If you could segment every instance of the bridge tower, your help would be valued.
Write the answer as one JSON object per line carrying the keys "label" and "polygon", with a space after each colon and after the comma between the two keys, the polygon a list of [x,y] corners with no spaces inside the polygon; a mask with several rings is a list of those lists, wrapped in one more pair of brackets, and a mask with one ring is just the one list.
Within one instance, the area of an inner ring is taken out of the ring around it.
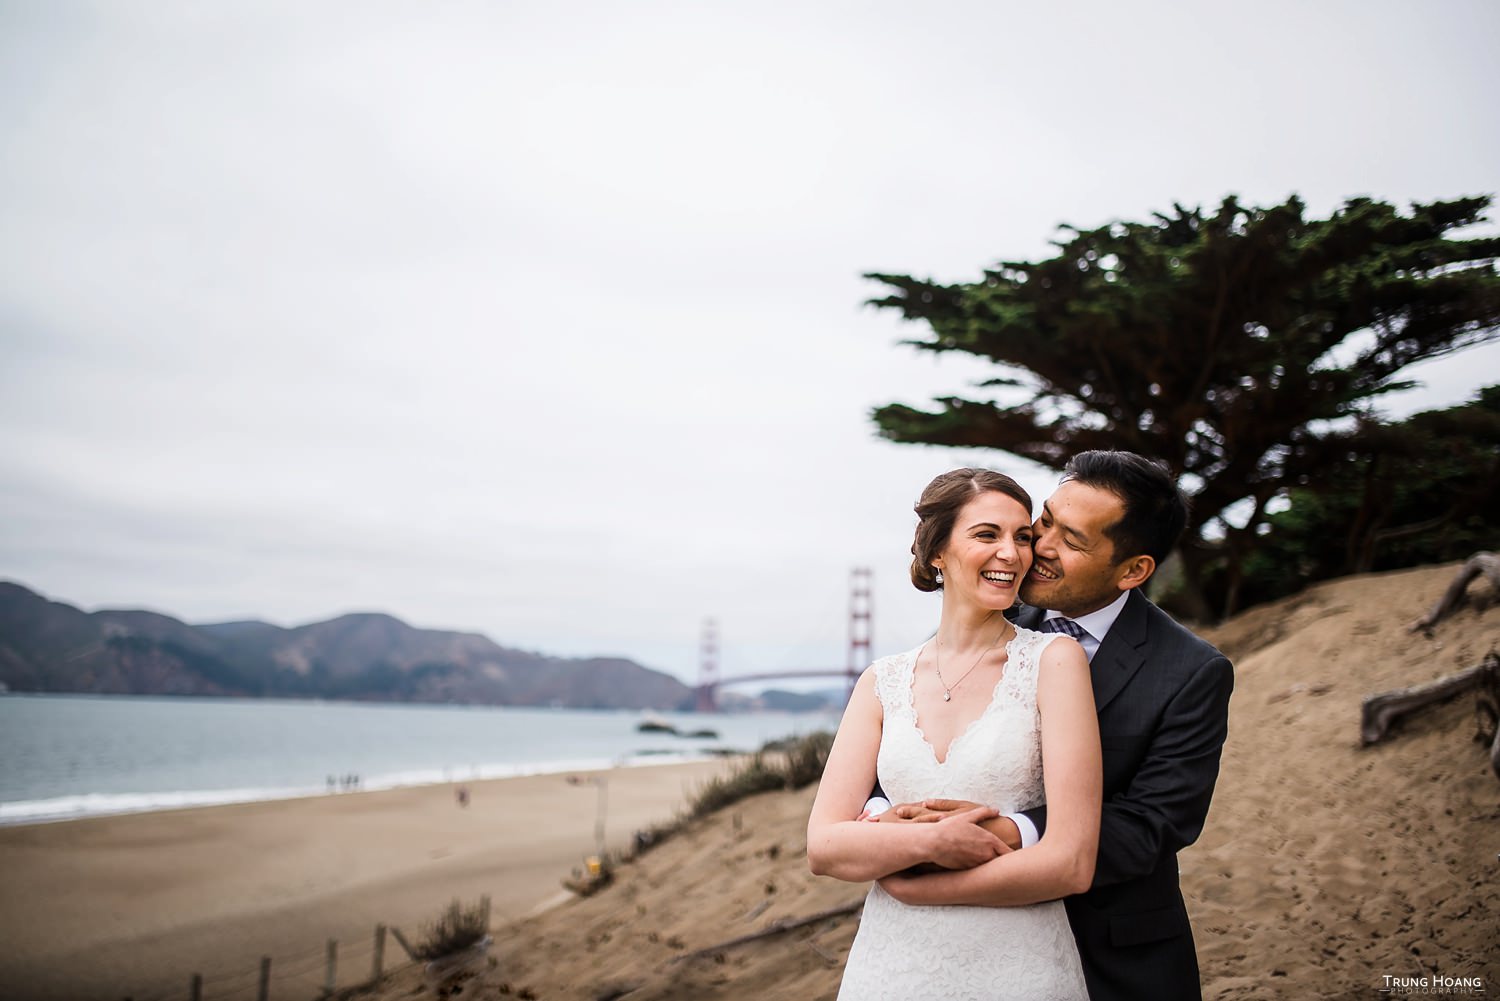
{"label": "bridge tower", "polygon": [[872,632],[871,569],[867,567],[855,567],[851,571],[849,619],[849,643],[847,669],[848,692],[851,696],[860,673],[872,662]]}
{"label": "bridge tower", "polygon": [[699,682],[696,689],[695,710],[702,713],[712,713],[717,711],[716,693],[719,680],[718,638],[717,623],[713,618],[704,619],[700,644],[700,665]]}

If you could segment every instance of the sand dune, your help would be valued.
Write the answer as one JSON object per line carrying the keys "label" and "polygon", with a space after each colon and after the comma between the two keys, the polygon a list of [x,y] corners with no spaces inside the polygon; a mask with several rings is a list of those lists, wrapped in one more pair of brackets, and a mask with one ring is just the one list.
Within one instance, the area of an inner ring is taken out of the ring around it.
{"label": "sand dune", "polygon": [[1211,995],[1218,998],[1373,997],[1390,976],[1484,977],[1491,993],[1500,988],[1500,785],[1474,735],[1473,698],[1469,695],[1412,721],[1391,742],[1361,749],[1357,737],[1362,696],[1435,678],[1478,663],[1488,650],[1500,648],[1500,607],[1464,610],[1438,626],[1432,639],[1406,633],[1403,626],[1438,598],[1457,566],[1364,576],[1320,585],[1297,597],[1249,612],[1212,634],[1236,660],[1239,679],[1221,780],[1204,837],[1181,861]]}
{"label": "sand dune", "polygon": [[[1180,857],[1208,999],[1378,998],[1386,976],[1482,977],[1491,995],[1500,990],[1500,784],[1472,736],[1472,697],[1464,697],[1412,723],[1392,742],[1367,749],[1358,747],[1359,703],[1364,694],[1430,679],[1472,664],[1500,643],[1500,607],[1464,610],[1439,626],[1433,639],[1405,634],[1404,625],[1436,600],[1456,567],[1449,566],[1359,577],[1320,585],[1296,597],[1248,613],[1209,634],[1237,661],[1238,680],[1220,783],[1204,837]],[[813,790],[760,796],[714,816],[627,867],[615,888],[496,932],[495,964],[464,984],[463,998],[596,999],[634,987],[628,1001],[831,998],[857,924],[853,917],[823,921],[793,932],[676,962],[684,954],[760,929],[773,920],[811,914],[861,896],[863,889],[806,873],[804,828]],[[394,1001],[422,982],[417,971],[407,971],[375,996]]]}

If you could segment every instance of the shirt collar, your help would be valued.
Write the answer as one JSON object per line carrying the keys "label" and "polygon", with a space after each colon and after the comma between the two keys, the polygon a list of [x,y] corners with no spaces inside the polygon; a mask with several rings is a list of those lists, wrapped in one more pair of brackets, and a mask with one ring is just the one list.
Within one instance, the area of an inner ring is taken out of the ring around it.
{"label": "shirt collar", "polygon": [[[1103,640],[1121,613],[1131,591],[1125,590],[1114,601],[1100,609],[1071,619],[1098,641]],[[1044,617],[1044,621],[1065,616],[1058,612],[1049,610]]]}

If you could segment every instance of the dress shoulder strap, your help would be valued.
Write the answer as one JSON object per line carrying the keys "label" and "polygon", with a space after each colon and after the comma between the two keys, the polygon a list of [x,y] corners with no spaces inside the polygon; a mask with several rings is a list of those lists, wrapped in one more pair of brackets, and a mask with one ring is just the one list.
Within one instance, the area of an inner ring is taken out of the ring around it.
{"label": "dress shoulder strap", "polygon": [[1046,647],[1061,634],[1045,633],[1017,626],[1017,637],[1012,641],[1011,652],[1012,656],[1006,668],[1007,672],[1013,674],[1018,690],[1034,692],[1039,674],[1041,656]]}
{"label": "dress shoulder strap", "polygon": [[913,711],[910,693],[915,663],[921,648],[877,659],[872,666],[875,676],[875,691],[885,716],[891,718]]}

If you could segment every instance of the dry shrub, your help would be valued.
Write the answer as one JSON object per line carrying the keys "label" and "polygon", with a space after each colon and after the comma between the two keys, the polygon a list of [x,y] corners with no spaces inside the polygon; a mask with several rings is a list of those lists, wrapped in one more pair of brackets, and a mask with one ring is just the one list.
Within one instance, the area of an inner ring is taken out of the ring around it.
{"label": "dry shrub", "polygon": [[702,817],[755,794],[768,791],[800,788],[820,778],[833,739],[832,734],[821,731],[802,737],[769,743],[728,775],[711,779],[700,788],[689,805],[689,816]]}
{"label": "dry shrub", "polygon": [[487,920],[488,914],[482,902],[466,909],[458,899],[454,899],[446,910],[437,920],[423,928],[423,937],[415,947],[416,959],[431,960],[454,954],[479,942],[488,934]]}
{"label": "dry shrub", "polygon": [[[600,861],[607,874],[617,862],[625,862],[644,854],[673,837],[691,822],[757,793],[802,787],[820,778],[834,737],[830,732],[820,731],[809,735],[769,742],[725,776],[710,779],[691,796],[685,809],[672,819],[635,831],[631,847],[621,854],[607,856]],[[564,887],[588,895],[579,886],[584,880],[576,870],[572,880],[563,880]],[[587,892],[592,892],[599,887],[590,887]]]}

